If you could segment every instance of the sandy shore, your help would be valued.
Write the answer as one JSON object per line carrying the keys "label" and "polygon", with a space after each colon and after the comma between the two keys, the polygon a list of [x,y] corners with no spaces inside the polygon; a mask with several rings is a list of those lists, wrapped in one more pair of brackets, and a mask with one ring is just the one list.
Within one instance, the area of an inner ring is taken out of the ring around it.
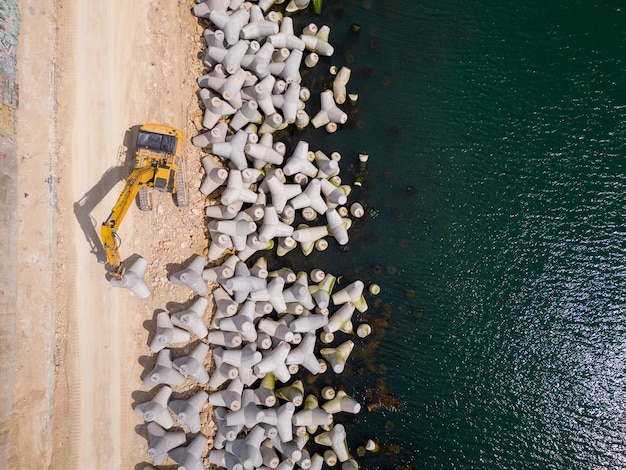
{"label": "sandy shore", "polygon": [[190,208],[177,209],[167,194],[155,195],[153,212],[141,213],[133,206],[120,229],[123,257],[138,253],[150,261],[148,278],[154,296],[143,302],[126,290],[112,289],[105,279],[104,254],[98,237],[99,227],[117,198],[127,174],[123,150],[127,130],[132,126],[153,121],[173,125],[192,137],[196,132],[193,121],[198,112],[195,78],[199,73],[200,26],[190,12],[193,1],[115,0],[100,2],[77,0],[19,0],[21,30],[18,49],[20,100],[18,115],[18,277],[15,382],[9,438],[9,468],[131,468],[145,460],[146,443],[142,420],[131,412],[134,400],[146,398],[140,378],[153,359],[147,344],[154,311],[171,302],[182,304],[190,300],[189,290],[167,283],[167,270],[205,249],[201,195],[196,191],[200,178],[199,153],[189,145],[186,150]]}

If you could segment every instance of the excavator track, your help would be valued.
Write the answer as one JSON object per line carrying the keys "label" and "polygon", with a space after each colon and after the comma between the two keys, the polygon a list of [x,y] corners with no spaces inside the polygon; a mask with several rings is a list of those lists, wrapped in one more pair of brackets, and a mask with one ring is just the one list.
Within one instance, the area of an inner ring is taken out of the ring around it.
{"label": "excavator track", "polygon": [[147,188],[143,187],[138,191],[137,198],[137,203],[140,210],[145,211],[150,211],[152,207],[151,204],[151,196]]}
{"label": "excavator track", "polygon": [[178,170],[176,188],[177,190],[175,194],[175,202],[178,207],[187,207],[188,203],[187,196],[187,190],[185,170],[184,158],[181,158],[180,166]]}

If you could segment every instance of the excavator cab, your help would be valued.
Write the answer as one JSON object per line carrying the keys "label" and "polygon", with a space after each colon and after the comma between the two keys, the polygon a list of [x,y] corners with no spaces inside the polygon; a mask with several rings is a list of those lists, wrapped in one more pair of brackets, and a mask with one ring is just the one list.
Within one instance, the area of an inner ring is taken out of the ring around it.
{"label": "excavator cab", "polygon": [[152,209],[148,187],[152,187],[160,191],[173,193],[177,206],[182,207],[187,205],[182,152],[184,141],[184,136],[181,131],[171,127],[158,124],[148,124],[139,127],[137,134],[134,165],[135,169],[151,166],[155,169],[153,182],[140,188],[137,197],[137,202],[140,210],[146,211]]}
{"label": "excavator cab", "polygon": [[172,155],[176,154],[177,143],[178,139],[176,135],[171,135],[152,132],[140,128],[138,132],[137,141],[137,149],[146,148],[154,152],[170,154]]}

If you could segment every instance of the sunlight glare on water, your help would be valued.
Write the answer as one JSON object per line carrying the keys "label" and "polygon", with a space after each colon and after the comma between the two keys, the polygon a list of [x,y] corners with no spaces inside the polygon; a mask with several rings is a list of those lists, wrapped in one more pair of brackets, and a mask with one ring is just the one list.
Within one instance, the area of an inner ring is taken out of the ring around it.
{"label": "sunlight glare on water", "polygon": [[[352,358],[354,376],[348,384],[363,401],[372,403],[372,395],[391,397],[401,404],[399,411],[390,406],[363,413],[348,434],[354,447],[371,436],[381,443],[381,452],[360,460],[364,469],[441,468],[504,468],[519,469],[626,468],[626,247],[624,150],[626,146],[626,31],[620,2],[484,2],[384,0],[373,2],[348,0],[326,5],[322,20],[333,25],[337,63],[350,59],[351,85],[361,96],[349,124],[333,138],[344,156],[364,149],[371,155],[366,184],[353,195],[378,209],[379,216],[356,224],[349,258],[338,253],[333,262],[381,284],[383,289],[368,321],[380,322],[363,355]],[[362,25],[359,34],[348,33],[353,21]]]}

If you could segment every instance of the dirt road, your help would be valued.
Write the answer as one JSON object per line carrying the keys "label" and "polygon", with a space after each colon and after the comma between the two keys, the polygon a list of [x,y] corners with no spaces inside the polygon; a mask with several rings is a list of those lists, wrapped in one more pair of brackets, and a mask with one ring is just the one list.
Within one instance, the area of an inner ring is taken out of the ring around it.
{"label": "dirt road", "polygon": [[127,171],[120,149],[131,126],[152,121],[181,128],[188,136],[196,133],[191,123],[197,111],[195,77],[198,66],[199,26],[190,13],[193,0],[163,2],[156,0],[21,0],[22,31],[18,61],[20,69],[20,98],[18,150],[21,188],[29,188],[29,201],[41,200],[42,204],[23,204],[19,232],[24,234],[18,247],[20,255],[38,257],[21,270],[18,282],[18,306],[23,314],[18,334],[24,335],[17,352],[15,396],[10,439],[10,468],[131,468],[145,460],[146,442],[141,420],[132,413],[132,403],[144,394],[140,378],[152,359],[146,344],[155,308],[165,308],[167,301],[185,302],[191,293],[166,285],[166,263],[181,263],[204,247],[200,195],[196,190],[199,177],[199,155],[187,144],[191,207],[183,211],[175,208],[166,194],[155,200],[156,211],[143,215],[133,206],[121,227],[123,258],[137,252],[150,261],[148,278],[155,295],[144,302],[126,290],[112,289],[105,279],[104,254],[99,239],[99,224],[106,219],[122,188]]}

